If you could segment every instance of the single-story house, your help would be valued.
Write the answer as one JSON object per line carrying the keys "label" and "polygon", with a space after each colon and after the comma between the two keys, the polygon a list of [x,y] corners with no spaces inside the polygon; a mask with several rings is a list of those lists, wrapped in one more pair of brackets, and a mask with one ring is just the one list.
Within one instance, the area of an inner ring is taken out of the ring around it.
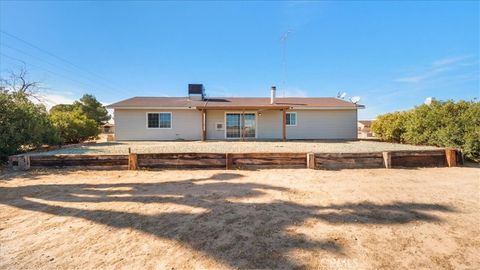
{"label": "single-story house", "polygon": [[284,139],[357,139],[357,110],[365,107],[342,99],[330,97],[308,98],[293,97],[289,98],[276,97],[276,88],[272,87],[270,97],[222,97],[216,98],[206,97],[203,85],[199,84],[190,84],[187,97],[135,97],[112,104],[106,107],[114,110],[115,132],[116,140],[205,140]]}
{"label": "single-story house", "polygon": [[358,130],[358,137],[361,138],[366,138],[373,137],[374,135],[371,131],[371,127],[374,120],[359,120],[357,124]]}
{"label": "single-story house", "polygon": [[109,134],[114,133],[115,129],[115,125],[112,123],[107,123],[102,125],[101,126],[101,132],[104,133]]}

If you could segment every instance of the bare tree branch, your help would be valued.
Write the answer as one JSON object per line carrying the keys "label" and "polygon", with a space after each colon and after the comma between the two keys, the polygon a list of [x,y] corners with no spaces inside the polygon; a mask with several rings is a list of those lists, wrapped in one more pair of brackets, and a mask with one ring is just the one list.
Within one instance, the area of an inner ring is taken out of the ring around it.
{"label": "bare tree branch", "polygon": [[37,81],[28,81],[28,73],[26,67],[22,66],[15,71],[9,71],[7,77],[5,78],[0,77],[0,90],[10,92],[18,93],[24,95],[29,98],[32,98],[40,102],[42,101],[41,96],[39,93],[39,89],[41,89],[41,83]]}

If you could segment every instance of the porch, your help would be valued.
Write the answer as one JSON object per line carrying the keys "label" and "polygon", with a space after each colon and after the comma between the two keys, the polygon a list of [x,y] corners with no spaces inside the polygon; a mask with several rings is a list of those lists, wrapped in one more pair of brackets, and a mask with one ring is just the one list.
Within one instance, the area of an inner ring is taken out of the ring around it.
{"label": "porch", "polygon": [[258,139],[263,140],[279,140],[286,141],[287,137],[287,111],[290,106],[276,105],[268,106],[244,106],[240,107],[224,106],[220,106],[196,107],[201,113],[201,140],[239,140],[241,141]]}

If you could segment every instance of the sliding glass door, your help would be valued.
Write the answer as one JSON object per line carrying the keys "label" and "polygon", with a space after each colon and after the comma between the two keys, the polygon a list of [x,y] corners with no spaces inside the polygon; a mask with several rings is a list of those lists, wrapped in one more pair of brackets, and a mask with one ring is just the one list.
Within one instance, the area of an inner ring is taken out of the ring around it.
{"label": "sliding glass door", "polygon": [[253,113],[247,113],[245,114],[244,115],[244,133],[243,137],[248,138],[255,138],[256,136],[256,115]]}
{"label": "sliding glass door", "polygon": [[239,113],[226,113],[226,138],[256,138],[256,113],[247,113],[243,114]]}
{"label": "sliding glass door", "polygon": [[240,138],[241,134],[241,115],[239,114],[227,113],[226,116],[226,138]]}

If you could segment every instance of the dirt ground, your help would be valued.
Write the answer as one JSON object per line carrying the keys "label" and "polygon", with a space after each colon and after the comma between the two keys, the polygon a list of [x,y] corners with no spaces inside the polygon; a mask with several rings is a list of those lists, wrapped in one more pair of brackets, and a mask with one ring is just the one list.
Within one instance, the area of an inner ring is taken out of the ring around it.
{"label": "dirt ground", "polygon": [[55,170],[0,174],[0,269],[210,269],[251,268],[364,269],[480,269],[480,168],[466,168],[392,169],[326,171],[302,170],[216,171],[81,171]]}

